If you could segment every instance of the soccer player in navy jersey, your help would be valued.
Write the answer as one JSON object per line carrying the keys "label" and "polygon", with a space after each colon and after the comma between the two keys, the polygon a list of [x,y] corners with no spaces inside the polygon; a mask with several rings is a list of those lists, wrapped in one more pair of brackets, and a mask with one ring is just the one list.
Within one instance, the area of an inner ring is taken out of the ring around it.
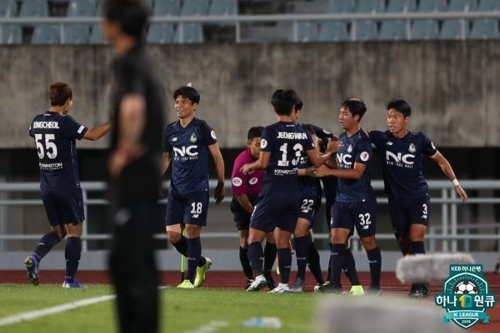
{"label": "soccer player in navy jersey", "polygon": [[355,226],[367,254],[371,273],[371,282],[369,293],[374,294],[380,294],[381,253],[375,237],[376,229],[376,198],[371,183],[369,164],[372,154],[371,144],[367,134],[360,128],[360,122],[367,109],[365,103],[356,99],[347,99],[342,104],[339,115],[339,122],[344,131],[339,137],[341,145],[337,153],[337,169],[331,169],[325,166],[321,167],[318,172],[323,175],[332,175],[338,177],[337,195],[333,210],[330,235],[332,246],[331,257],[331,271],[328,285],[319,287],[321,292],[341,293],[342,289],[339,283],[342,269],[348,256],[346,244]]}
{"label": "soccer player in navy jersey", "polygon": [[[430,202],[429,189],[422,172],[422,164],[423,156],[429,157],[438,164],[445,175],[454,185],[457,193],[464,202],[468,199],[467,194],[460,185],[449,162],[437,149],[429,138],[421,132],[410,132],[407,127],[410,121],[411,109],[408,103],[403,100],[391,100],[387,106],[387,121],[389,129],[385,132],[379,131],[370,131],[369,136],[371,141],[377,148],[382,161],[385,191],[388,196],[391,219],[395,234],[403,255],[414,254],[425,254],[424,240],[430,217]],[[429,285],[416,283],[411,286],[410,297],[427,297],[430,293]]]}
{"label": "soccer player in navy jersey", "polygon": [[268,232],[274,231],[278,252],[280,275],[280,284],[270,292],[275,293],[284,293],[291,292],[288,285],[292,259],[289,247],[290,238],[295,228],[297,219],[300,196],[297,173],[301,155],[305,152],[314,166],[318,166],[324,163],[337,148],[337,143],[331,142],[326,153],[321,155],[316,150],[310,137],[300,125],[296,124],[297,114],[295,107],[299,99],[295,91],[279,89],[272,96],[271,103],[278,118],[278,122],[268,126],[263,131],[261,141],[261,152],[258,160],[242,167],[242,172],[247,173],[252,170],[266,169],[262,188],[250,222],[248,256],[256,278],[246,291],[257,291],[267,284],[263,274],[262,259],[264,255],[261,244]]}
{"label": "soccer player in navy jersey", "polygon": [[[168,238],[177,251],[187,257],[187,266],[186,279],[177,287],[188,289],[201,286],[205,278],[206,271],[210,268],[212,261],[202,256],[201,239],[200,239],[202,227],[206,226],[209,198],[209,183],[208,170],[209,156],[211,155],[214,160],[218,183],[215,190],[214,195],[217,205],[224,199],[224,162],[219,148],[214,130],[204,121],[194,116],[200,101],[200,96],[197,90],[189,86],[182,86],[174,92],[175,108],[179,120],[166,126],[164,141],[164,151],[162,159],[162,174],[172,165],[171,186],[167,204],[166,223],[166,230]],[[182,235],[183,226],[186,230],[186,236]]]}
{"label": "soccer player in navy jersey", "polygon": [[[247,136],[247,149],[240,153],[234,162],[231,177],[233,195],[233,199],[230,206],[239,235],[240,250],[239,251],[240,262],[247,280],[246,287],[247,289],[253,281],[253,272],[248,257],[248,234],[250,219],[260,191],[262,187],[262,183],[265,171],[263,170],[255,170],[248,174],[242,173],[240,169],[246,164],[251,163],[258,160],[260,152],[260,144],[262,132],[264,128],[260,125],[249,129]],[[275,241],[272,233],[268,233],[264,253],[264,275],[267,279],[270,290],[274,289],[276,285],[271,275],[271,271],[275,260],[277,251]]]}
{"label": "soccer player in navy jersey", "polygon": [[25,260],[28,279],[35,285],[39,285],[39,266],[40,262],[54,246],[67,236],[67,240],[65,252],[66,266],[66,275],[62,286],[66,288],[80,288],[84,286],[76,279],[76,275],[81,255],[81,244],[82,224],[84,220],[83,200],[80,182],[78,160],[75,139],[97,140],[110,131],[111,127],[110,121],[100,126],[90,129],[76,122],[71,116],[67,115],[73,104],[72,90],[68,84],[63,82],[55,82],[49,86],[50,107],[47,111],[36,116],[33,120],[29,129],[29,135],[34,138],[39,160],[41,194],[50,226],[50,232],[44,235],[35,249]]}

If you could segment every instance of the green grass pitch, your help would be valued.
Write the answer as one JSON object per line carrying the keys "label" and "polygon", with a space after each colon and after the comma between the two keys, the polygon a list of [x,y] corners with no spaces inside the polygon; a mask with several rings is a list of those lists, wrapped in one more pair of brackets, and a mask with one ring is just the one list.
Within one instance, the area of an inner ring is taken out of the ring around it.
{"label": "green grass pitch", "polygon": [[[268,294],[264,292],[248,293],[243,290],[225,289],[209,289],[181,290],[174,288],[160,290],[161,300],[161,332],[219,332],[223,333],[234,332],[314,332],[313,317],[314,304],[319,296],[311,293],[295,294]],[[117,332],[114,311],[114,299],[31,320],[0,327],[1,333],[16,333],[35,332],[39,333],[58,332],[84,333],[91,332]],[[29,285],[0,285],[0,321],[7,317],[27,312],[44,309],[84,299],[113,294],[110,286],[91,285],[86,289],[64,289],[59,285],[43,285],[36,287]],[[278,317],[282,324],[282,329],[248,328],[243,326],[243,321],[252,317],[265,317]]]}

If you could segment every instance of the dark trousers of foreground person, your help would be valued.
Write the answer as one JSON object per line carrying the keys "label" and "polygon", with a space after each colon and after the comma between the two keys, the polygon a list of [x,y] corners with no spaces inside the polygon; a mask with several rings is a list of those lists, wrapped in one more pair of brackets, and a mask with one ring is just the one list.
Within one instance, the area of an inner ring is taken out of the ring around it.
{"label": "dark trousers of foreground person", "polygon": [[110,276],[116,292],[116,307],[119,329],[119,333],[155,333],[159,331],[159,302],[158,287],[159,281],[154,250],[153,232],[160,223],[161,215],[159,210],[158,199],[160,189],[159,172],[147,162],[138,161],[124,170],[117,181],[110,184],[110,192],[112,207],[112,213],[111,220],[114,230],[109,259]]}

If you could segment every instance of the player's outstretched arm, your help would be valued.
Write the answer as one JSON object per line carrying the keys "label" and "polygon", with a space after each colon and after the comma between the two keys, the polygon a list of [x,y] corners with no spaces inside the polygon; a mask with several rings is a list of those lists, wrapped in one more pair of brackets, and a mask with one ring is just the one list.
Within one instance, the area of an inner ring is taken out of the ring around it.
{"label": "player's outstretched arm", "polygon": [[95,141],[99,139],[105,135],[111,130],[112,126],[112,122],[110,119],[109,121],[103,124],[93,128],[87,130],[84,135],[83,138],[91,141]]}
{"label": "player's outstretched arm", "polygon": [[330,140],[328,144],[326,152],[324,154],[320,154],[316,149],[307,150],[306,153],[308,157],[311,162],[315,167],[319,167],[325,163],[331,156],[333,153],[337,152],[337,151],[342,144],[339,140],[335,141]]}
{"label": "player's outstretched arm", "polygon": [[318,177],[329,176],[334,176],[339,178],[350,179],[360,179],[362,176],[366,168],[366,165],[362,163],[354,163],[353,169],[332,169],[326,166],[322,166],[317,169],[316,174]]}
{"label": "player's outstretched arm", "polygon": [[271,154],[271,152],[265,151],[261,151],[258,160],[252,163],[246,164],[241,167],[240,171],[245,174],[252,170],[264,169],[268,166]]}
{"label": "player's outstretched arm", "polygon": [[225,196],[224,181],[224,174],[225,170],[224,161],[219,147],[217,143],[216,143],[209,146],[208,147],[211,154],[214,160],[218,183],[215,189],[214,193],[214,197],[216,201],[216,204],[219,204],[223,200]]}
{"label": "player's outstretched arm", "polygon": [[433,160],[438,164],[442,171],[449,180],[454,184],[456,192],[464,202],[468,199],[468,196],[464,189],[461,187],[448,160],[438,151],[430,158]]}

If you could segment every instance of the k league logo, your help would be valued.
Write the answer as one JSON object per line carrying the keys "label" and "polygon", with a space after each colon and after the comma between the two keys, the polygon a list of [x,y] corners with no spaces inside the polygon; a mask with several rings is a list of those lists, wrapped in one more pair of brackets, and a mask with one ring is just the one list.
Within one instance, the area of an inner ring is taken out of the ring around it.
{"label": "k league logo", "polygon": [[450,267],[450,277],[444,282],[443,289],[443,293],[435,296],[435,304],[447,310],[447,314],[443,317],[443,322],[447,323],[451,320],[456,324],[462,328],[467,329],[475,325],[481,320],[485,323],[489,323],[489,317],[486,313],[486,309],[494,308],[496,301],[496,295],[489,293],[489,288],[488,281],[484,278],[482,265],[476,264],[461,265],[453,263]]}

